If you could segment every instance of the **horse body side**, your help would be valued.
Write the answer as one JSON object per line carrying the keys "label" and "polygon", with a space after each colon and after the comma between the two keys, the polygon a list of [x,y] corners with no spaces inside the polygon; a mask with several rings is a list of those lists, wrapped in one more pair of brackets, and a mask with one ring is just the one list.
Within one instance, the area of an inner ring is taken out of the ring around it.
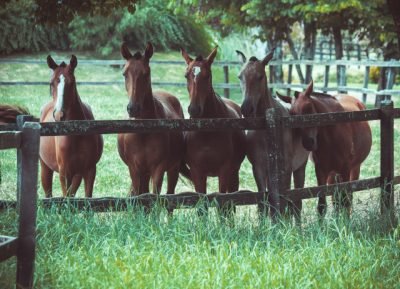
{"label": "horse body side", "polygon": [[[332,184],[338,181],[343,182],[355,180],[359,178],[361,164],[366,158],[370,151],[372,143],[372,138],[370,126],[366,121],[358,122],[342,123],[323,127],[302,129],[302,136],[303,144],[307,150],[312,151],[312,158],[315,164],[315,169],[318,185]],[[292,103],[292,110],[294,114],[325,113],[333,112],[356,111],[365,109],[364,105],[354,97],[346,95],[339,95],[335,97],[327,96],[313,96],[312,92],[313,86],[312,81],[304,93],[300,93]],[[351,211],[352,195],[344,192],[339,192],[339,195],[334,194],[333,200],[336,210],[340,207],[345,207],[349,215]],[[326,197],[320,197],[318,204],[318,211],[321,216],[325,214],[326,210]]]}
{"label": "horse body side", "polygon": [[[78,135],[76,136],[49,136],[41,137],[40,148],[41,176],[43,188],[47,197],[52,197],[52,184],[53,172],[58,172],[60,176],[61,187],[63,192],[63,196],[74,196],[83,178],[85,185],[85,197],[91,197],[92,195],[96,172],[96,165],[102,155],[103,147],[103,139],[101,135]],[[73,99],[73,101],[69,100],[71,105],[63,107],[62,117],[56,121],[67,120],[94,120],[90,106],[82,102],[76,90],[76,85],[73,80],[71,84],[75,87],[64,97]],[[54,99],[42,107],[40,121],[43,122],[54,122],[57,115],[57,97],[56,88],[52,90]],[[61,74],[65,75],[72,72],[68,66],[53,66],[55,72],[53,76],[57,78]]]}

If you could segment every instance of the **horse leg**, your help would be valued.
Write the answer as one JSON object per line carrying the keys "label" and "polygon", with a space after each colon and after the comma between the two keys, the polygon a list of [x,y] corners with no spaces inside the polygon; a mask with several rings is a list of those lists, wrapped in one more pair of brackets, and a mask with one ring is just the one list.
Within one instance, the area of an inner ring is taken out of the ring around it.
{"label": "horse leg", "polygon": [[41,171],[41,179],[42,185],[45,195],[46,198],[51,198],[52,196],[52,190],[53,174],[54,172],[44,163],[42,159],[40,159]]}
{"label": "horse leg", "polygon": [[[228,170],[230,171],[226,172],[219,177],[219,188],[221,193],[228,193],[237,192],[239,188],[239,171],[237,170]],[[233,220],[234,216],[234,214],[236,211],[235,205],[231,202],[227,201],[229,202],[223,203],[221,204],[220,209],[221,215],[225,217],[225,219],[228,219]]]}
{"label": "horse leg", "polygon": [[[263,166],[262,164],[254,164],[252,170],[253,168],[253,175],[255,179],[257,187],[259,193],[263,193],[265,197],[266,190],[267,172],[267,166]],[[263,199],[258,205],[258,209],[260,216],[260,217],[265,216],[267,212],[266,208],[267,208],[265,204],[268,201]]]}
{"label": "horse leg", "polygon": [[85,197],[87,198],[91,198],[92,196],[94,184],[95,179],[96,175],[96,167],[94,167],[88,171],[84,176],[85,193]]}
{"label": "horse leg", "polygon": [[[303,165],[293,172],[294,183],[294,187],[297,188],[304,188],[306,166],[307,162],[306,161]],[[292,207],[295,219],[297,225],[301,226],[301,217],[302,203],[302,199],[297,199],[294,195],[295,200],[292,205]]]}
{"label": "horse leg", "polygon": [[67,196],[74,197],[81,183],[83,177],[80,175],[75,175],[71,178],[67,178]]}
{"label": "horse leg", "polygon": [[[207,183],[206,185],[207,178],[206,174],[201,173],[197,170],[191,168],[191,173],[192,181],[195,187],[195,191],[198,193],[205,194],[207,193]],[[198,210],[198,215],[201,216],[207,215],[208,211],[208,205],[207,200],[205,200],[203,206],[199,207]]]}
{"label": "horse leg", "polygon": [[139,173],[138,173],[131,167],[129,167],[129,171],[132,183],[131,186],[130,195],[132,196],[136,196],[140,194],[140,186],[141,182],[140,178]]}
{"label": "horse leg", "polygon": [[153,194],[160,194],[161,192],[163,179],[164,175],[164,171],[162,167],[160,165],[156,170],[152,176]]}
{"label": "horse leg", "polygon": [[[326,196],[320,196],[318,200],[317,210],[320,217],[321,222],[322,220],[326,214],[327,206],[326,200]],[[328,174],[327,173],[322,171],[316,164],[315,167],[315,172],[317,177],[317,181],[319,186],[328,184],[327,183],[327,178]]]}
{"label": "horse leg", "polygon": [[[351,192],[343,191],[338,191],[340,192],[335,192],[335,194],[333,194],[333,202],[335,210],[337,214],[341,212],[344,208],[348,217],[350,216],[351,210],[352,198],[352,194]],[[336,183],[346,182],[349,181],[351,172],[346,170],[339,174],[335,180],[335,184]],[[359,175],[359,171],[355,171],[354,173]]]}
{"label": "horse leg", "polygon": [[[167,194],[175,194],[175,190],[179,176],[180,163],[177,166],[172,168],[168,171],[167,172]],[[168,212],[171,216],[173,213],[173,208],[168,208]]]}

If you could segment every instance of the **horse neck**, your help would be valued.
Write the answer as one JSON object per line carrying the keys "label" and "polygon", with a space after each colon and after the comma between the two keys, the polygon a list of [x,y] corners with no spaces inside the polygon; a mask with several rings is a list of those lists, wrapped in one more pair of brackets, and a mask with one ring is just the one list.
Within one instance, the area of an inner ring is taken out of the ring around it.
{"label": "horse neck", "polygon": [[265,113],[267,109],[276,107],[276,103],[274,102],[272,97],[268,88],[268,86],[266,86],[266,91],[263,97],[261,97],[257,105],[257,109],[256,116],[265,116]]}
{"label": "horse neck", "polygon": [[145,89],[143,105],[140,118],[147,118],[152,119],[157,118],[160,116],[158,112],[160,110],[158,109],[161,104],[157,102],[153,94],[151,84],[149,84]]}
{"label": "horse neck", "polygon": [[227,116],[226,115],[227,108],[226,105],[223,101],[215,92],[211,86],[211,90],[207,93],[206,99],[203,110],[203,117],[206,118],[215,118]]}
{"label": "horse neck", "polygon": [[68,120],[85,120],[86,116],[83,108],[83,104],[78,93],[77,89],[76,84],[75,84],[72,90],[73,98],[72,96],[73,101],[71,103],[70,107],[66,110],[65,111],[65,119]]}
{"label": "horse neck", "polygon": [[317,97],[311,97],[312,101],[317,113],[339,112],[344,111],[344,109],[336,99],[332,98],[324,97],[325,98]]}

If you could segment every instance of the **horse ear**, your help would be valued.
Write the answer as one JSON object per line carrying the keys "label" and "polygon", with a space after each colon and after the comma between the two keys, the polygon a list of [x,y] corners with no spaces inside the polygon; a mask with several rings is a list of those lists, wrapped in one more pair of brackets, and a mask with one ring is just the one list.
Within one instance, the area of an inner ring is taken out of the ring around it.
{"label": "horse ear", "polygon": [[50,55],[48,55],[47,58],[47,63],[49,68],[53,70],[55,70],[58,66]]}
{"label": "horse ear", "polygon": [[279,94],[281,93],[276,92],[276,95],[283,101],[290,104],[292,103],[292,98],[290,96],[286,96]]}
{"label": "horse ear", "polygon": [[153,50],[153,45],[149,42],[148,41],[144,54],[145,58],[148,60],[152,57],[154,49]]}
{"label": "horse ear", "polygon": [[121,50],[120,48],[121,54],[125,60],[128,60],[133,57],[132,56],[131,52],[130,52],[128,47],[126,43],[123,43],[121,46]]}
{"label": "horse ear", "polygon": [[75,55],[72,55],[70,60],[70,64],[69,64],[72,70],[76,70],[74,69],[76,68],[78,63],[77,58]]}
{"label": "horse ear", "polygon": [[181,53],[187,64],[188,66],[193,60],[185,50],[184,48],[181,48]]}
{"label": "horse ear", "polygon": [[313,92],[313,80],[311,80],[304,93],[305,96],[310,97],[312,92]]}
{"label": "horse ear", "polygon": [[274,46],[271,50],[264,58],[261,62],[265,67],[273,57],[275,49],[275,48]]}
{"label": "horse ear", "polygon": [[214,60],[217,53],[218,46],[216,46],[212,51],[208,57],[207,58],[207,62],[210,66],[212,64]]}
{"label": "horse ear", "polygon": [[242,52],[238,50],[236,50],[237,55],[238,53],[239,59],[242,61],[243,65],[246,61],[247,60],[246,57],[243,52]]}

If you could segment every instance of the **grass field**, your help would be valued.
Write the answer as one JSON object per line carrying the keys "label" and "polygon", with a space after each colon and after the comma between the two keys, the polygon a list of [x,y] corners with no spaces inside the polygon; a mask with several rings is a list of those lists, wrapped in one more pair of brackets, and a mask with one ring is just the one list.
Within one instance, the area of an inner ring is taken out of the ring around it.
{"label": "grass field", "polygon": [[[234,225],[221,222],[212,209],[208,218],[199,218],[194,210],[185,209],[175,211],[173,218],[168,218],[165,212],[156,211],[148,216],[136,208],[124,213],[72,213],[68,211],[57,212],[40,208],[38,212],[37,254],[35,280],[35,288],[272,288],[400,288],[400,227],[390,231],[385,230],[379,217],[379,194],[376,190],[355,194],[354,213],[351,220],[333,219],[331,206],[325,223],[320,227],[316,219],[315,200],[304,201],[304,221],[301,230],[286,223],[272,225],[268,220],[258,221],[255,206],[240,207],[237,212]],[[104,153],[98,165],[94,196],[127,196],[130,182],[127,168],[119,157],[116,147],[116,135],[105,135]],[[126,119],[127,96],[123,85],[107,86],[82,86],[78,88],[81,98],[91,105],[96,119]],[[0,86],[0,102],[24,105],[35,115],[39,115],[41,106],[50,99],[48,86]],[[0,81],[48,81],[51,75],[46,65],[0,64]],[[16,153],[12,151],[0,151],[2,182],[0,186],[0,199],[15,199],[16,181]],[[120,69],[108,67],[79,65],[79,59],[92,57],[86,54],[78,54],[77,81],[123,80]],[[362,167],[361,178],[379,176],[379,122],[371,122],[373,133],[373,149]],[[185,66],[152,66],[152,80],[157,81],[183,82]],[[15,259],[0,263],[0,288],[12,288],[14,279]],[[15,210],[0,212],[0,234],[13,235],[16,231]],[[250,164],[245,160],[240,171],[240,188],[256,189]],[[400,121],[395,122],[395,174],[400,175]],[[179,98],[186,112],[188,104],[187,88],[164,87]],[[306,186],[316,185],[313,166],[310,162],[307,168]],[[177,53],[156,54],[155,59],[181,59]],[[216,68],[213,75],[213,83],[223,82],[222,68]],[[193,191],[191,184],[179,181],[177,191]],[[54,177],[55,196],[61,196],[58,178]],[[398,214],[400,204],[399,187],[396,187],[395,201]],[[241,104],[241,91],[234,91],[231,98]],[[217,182],[212,178],[209,182],[209,191],[217,191]],[[237,68],[230,70],[230,79],[236,82]],[[58,53],[55,58],[69,60],[68,53]],[[45,59],[45,54],[22,57]],[[84,196],[82,188],[76,194],[80,197]],[[400,99],[395,99],[395,106],[400,107]],[[39,184],[39,196],[45,196]]]}

